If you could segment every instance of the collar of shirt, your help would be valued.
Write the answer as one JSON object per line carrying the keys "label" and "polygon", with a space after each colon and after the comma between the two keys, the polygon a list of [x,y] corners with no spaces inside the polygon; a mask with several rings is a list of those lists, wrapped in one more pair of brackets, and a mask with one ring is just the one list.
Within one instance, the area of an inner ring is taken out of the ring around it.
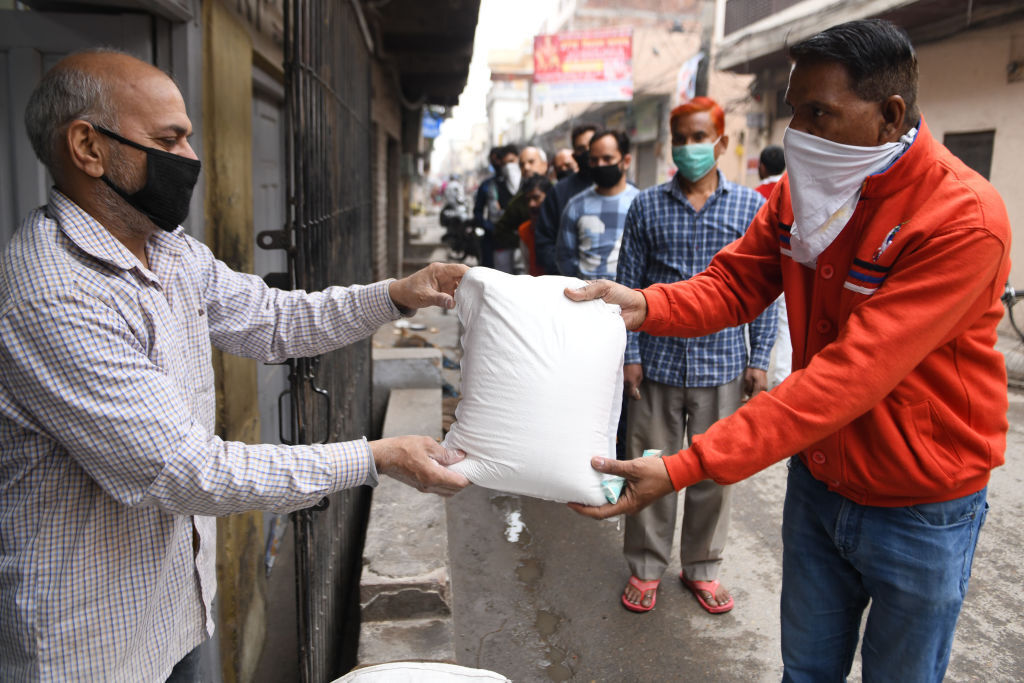
{"label": "collar of shirt", "polygon": [[97,220],[59,190],[54,187],[50,190],[47,212],[50,217],[56,220],[62,231],[77,247],[90,256],[115,268],[125,271],[137,270],[140,276],[151,284],[161,286],[161,274],[165,278],[173,274],[174,265],[184,249],[183,228],[179,225],[172,233],[160,230],[153,233],[147,242],[147,252],[151,268],[144,267],[134,255]]}
{"label": "collar of shirt", "polygon": [[[668,194],[695,213],[699,213],[692,206],[680,187],[676,177],[674,177],[662,186],[663,190]],[[716,202],[721,195],[730,192],[729,184],[720,170],[716,167],[715,171],[718,178],[718,183],[716,188],[705,203],[701,210],[702,211],[708,208]]]}

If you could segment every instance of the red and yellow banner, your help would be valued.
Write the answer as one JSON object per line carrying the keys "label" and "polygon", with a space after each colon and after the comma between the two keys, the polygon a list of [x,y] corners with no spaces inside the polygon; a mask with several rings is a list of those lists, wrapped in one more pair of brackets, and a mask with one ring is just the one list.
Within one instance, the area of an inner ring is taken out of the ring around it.
{"label": "red and yellow banner", "polygon": [[535,102],[617,101],[633,99],[632,54],[632,29],[604,29],[597,30],[535,36],[534,53],[533,98]]}

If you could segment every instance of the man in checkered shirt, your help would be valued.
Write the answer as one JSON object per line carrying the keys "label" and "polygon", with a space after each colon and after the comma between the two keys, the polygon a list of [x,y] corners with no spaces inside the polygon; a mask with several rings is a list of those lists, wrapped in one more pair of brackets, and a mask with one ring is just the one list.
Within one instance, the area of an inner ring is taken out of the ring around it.
{"label": "man in checkered shirt", "polygon": [[[670,118],[673,158],[679,170],[673,181],[640,192],[627,213],[616,279],[632,289],[685,280],[704,270],[718,251],[742,235],[764,201],[755,191],[727,181],[717,168],[717,160],[727,147],[722,109],[711,99],[699,97],[674,109]],[[632,399],[627,413],[626,448],[629,459],[639,458],[647,448],[675,454],[689,440],[738,408],[744,394],[752,395],[766,388],[766,372],[776,331],[774,306],[749,325],[749,354],[743,327],[727,329],[705,337],[684,339],[629,332],[624,364],[625,390]],[[717,580],[728,529],[731,489],[709,479],[687,487],[679,550],[683,570],[680,579],[709,613],[723,613],[732,609],[733,599]],[[654,607],[660,579],[669,562],[675,533],[677,496],[671,493],[627,519],[623,551],[632,574],[620,600],[627,609],[644,613]]]}
{"label": "man in checkered shirt", "polygon": [[305,446],[251,445],[223,441],[214,434],[215,397],[210,347],[268,362],[319,354],[368,336],[381,325],[421,306],[454,306],[452,294],[466,267],[435,264],[405,279],[311,293],[270,289],[257,276],[233,272],[181,228],[200,166],[188,140],[192,128],[177,86],[162,71],[122,53],[97,51],[70,55],[46,74],[27,105],[26,124],[33,147],[56,181],[47,204],[27,216],[0,261],[0,680],[162,681],[195,679],[196,648],[212,635],[216,545],[214,516],[256,509],[291,510],[307,507],[336,490],[375,482],[380,471],[425,491],[451,495],[469,482],[441,466],[460,459],[426,436]]}

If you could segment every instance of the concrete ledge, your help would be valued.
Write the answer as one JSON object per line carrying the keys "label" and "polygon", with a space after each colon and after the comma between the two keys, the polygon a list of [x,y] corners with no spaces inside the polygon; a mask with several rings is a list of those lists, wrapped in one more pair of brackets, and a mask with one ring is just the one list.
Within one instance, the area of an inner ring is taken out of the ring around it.
{"label": "concrete ledge", "polygon": [[[442,352],[438,348],[425,347],[421,348],[373,348],[373,387],[371,413],[374,427],[383,431],[383,422],[391,390],[397,388],[438,388],[442,386]],[[414,430],[405,434],[420,432]],[[396,432],[390,435],[404,435]]]}
{"label": "concrete ledge", "polygon": [[360,666],[368,666],[381,663],[403,661],[422,661],[455,662],[453,622],[449,619],[414,619],[410,620],[363,623],[358,657]]}
{"label": "concrete ledge", "polygon": [[[422,493],[391,478],[382,477],[374,492],[365,544],[360,592],[362,622],[358,658],[360,666],[405,660],[454,662],[454,640],[451,614],[446,507],[442,497]],[[439,385],[432,388],[391,388],[384,420],[383,437],[417,434],[440,438],[442,397]],[[435,349],[396,349],[403,352],[433,351],[440,359],[440,352]],[[395,354],[400,359],[411,354]]]}
{"label": "concrete ledge", "polygon": [[402,265],[404,274],[409,274],[426,266],[433,262],[445,262],[449,260],[448,248],[442,244],[435,244],[422,243],[416,245],[411,251],[408,245],[405,251]]}
{"label": "concrete ledge", "polygon": [[[409,435],[423,435],[438,439],[442,437],[441,428],[442,406],[440,383],[430,388],[414,388],[392,389],[390,392],[382,430],[382,438]],[[425,349],[436,352],[436,349]]]}

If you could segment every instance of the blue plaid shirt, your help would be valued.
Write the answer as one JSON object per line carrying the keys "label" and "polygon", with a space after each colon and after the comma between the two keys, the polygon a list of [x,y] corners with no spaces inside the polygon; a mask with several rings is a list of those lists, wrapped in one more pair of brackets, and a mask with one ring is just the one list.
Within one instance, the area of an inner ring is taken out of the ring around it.
{"label": "blue plaid shirt", "polygon": [[[719,185],[700,210],[695,212],[675,180],[642,191],[633,202],[627,214],[617,276],[618,282],[632,288],[644,288],[656,283],[670,283],[688,279],[703,271],[722,248],[742,236],[764,201],[756,191],[727,181],[717,170]],[[671,386],[702,387],[720,386],[734,380],[747,366],[767,370],[777,325],[776,307],[773,303],[751,325],[731,328],[699,338],[656,337],[645,333],[629,332],[624,363],[642,365],[645,378]],[[749,327],[750,345],[749,361],[744,327]]]}

